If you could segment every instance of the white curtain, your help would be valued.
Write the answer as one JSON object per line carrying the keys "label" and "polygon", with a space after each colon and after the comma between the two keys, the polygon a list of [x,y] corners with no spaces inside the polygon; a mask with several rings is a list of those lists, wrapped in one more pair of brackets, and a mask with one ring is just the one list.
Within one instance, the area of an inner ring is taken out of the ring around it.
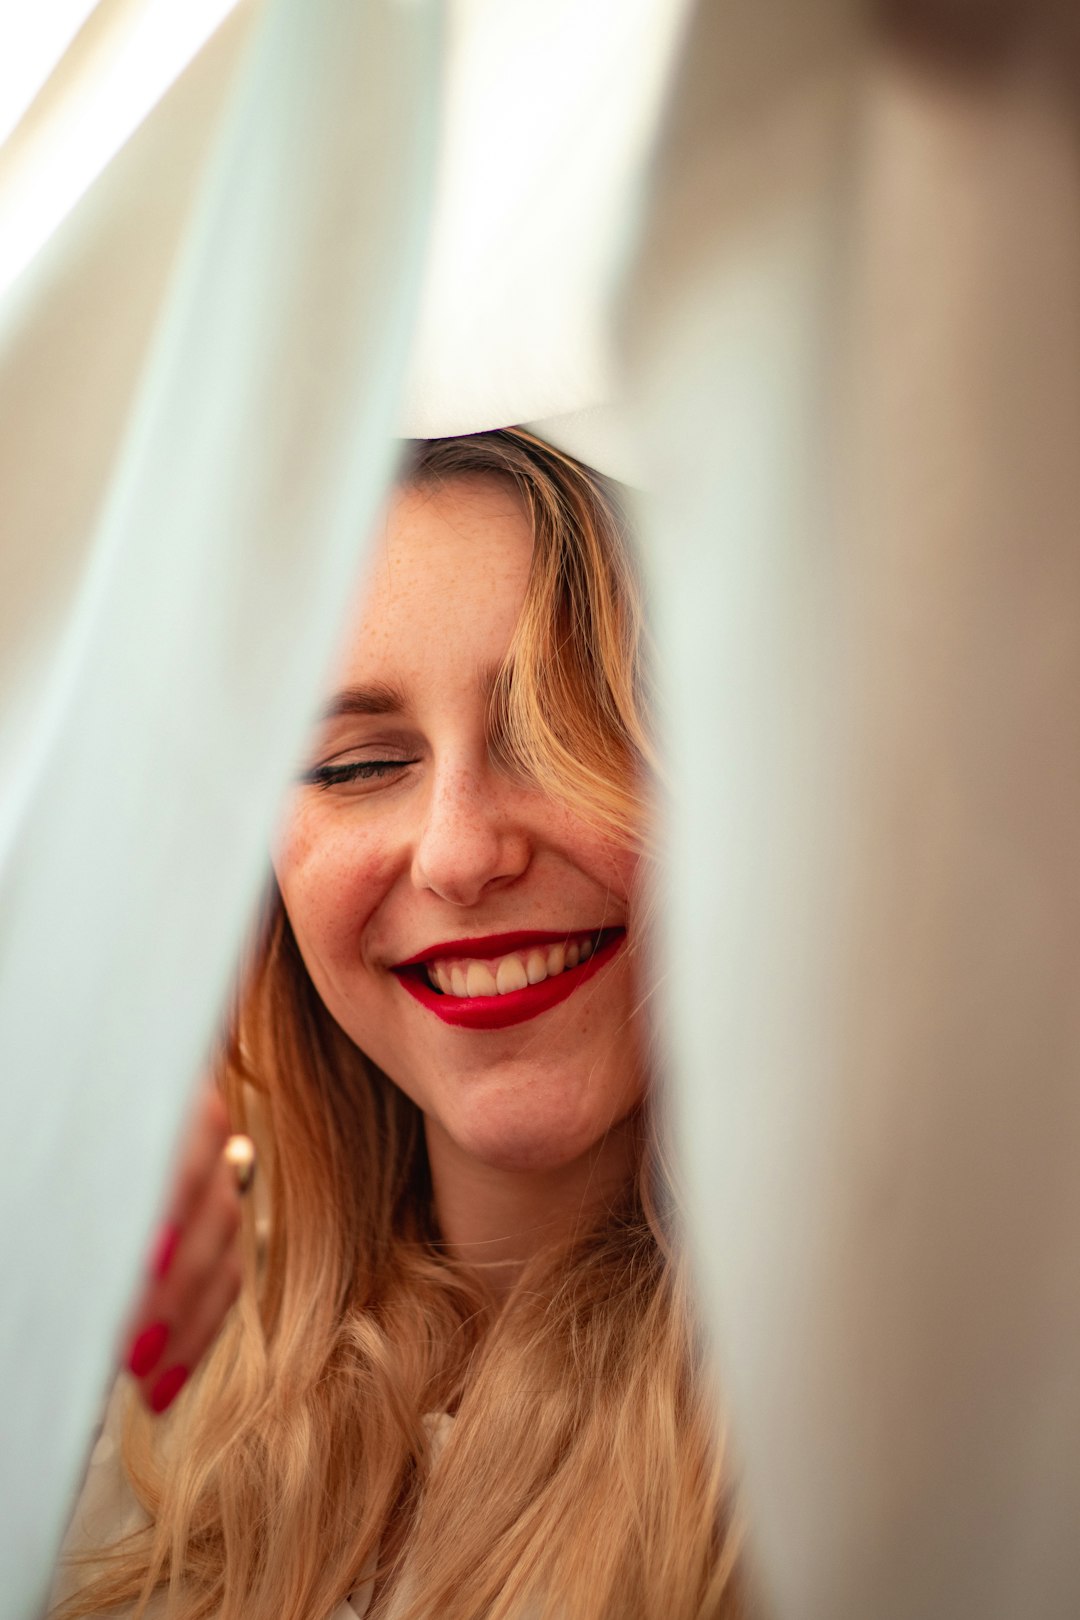
{"label": "white curtain", "polygon": [[778,1615],[807,1620],[981,1620],[1080,1614],[1080,536],[1080,84],[1072,8],[1037,5],[895,5],[866,13],[842,0],[753,0],[698,9],[625,322],[655,497],[649,540],[671,761],[665,995],[694,1244],[713,1319],[762,1576]]}
{"label": "white curtain", "polygon": [[4,1218],[0,1226],[3,1504],[0,1514],[0,1613],[25,1617],[40,1600],[92,1420],[114,1360],[118,1322],[143,1260],[173,1138],[219,1017],[227,979],[263,874],[275,803],[296,759],[366,533],[392,468],[392,437],[419,288],[434,155],[439,13],[427,3],[271,0],[248,32],[232,31],[196,62],[10,290],[3,314],[3,756],[5,789],[0,886],[0,1139],[4,1154]]}

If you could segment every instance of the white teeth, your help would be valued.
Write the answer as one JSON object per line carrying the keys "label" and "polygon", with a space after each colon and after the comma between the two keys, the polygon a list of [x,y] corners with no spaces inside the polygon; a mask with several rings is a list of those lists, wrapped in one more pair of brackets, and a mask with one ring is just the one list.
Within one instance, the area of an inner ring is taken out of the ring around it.
{"label": "white teeth", "polygon": [[581,935],[567,944],[559,942],[548,947],[533,947],[526,952],[512,953],[498,959],[447,960],[428,962],[427,973],[431,984],[442,993],[461,998],[503,995],[535,985],[583,963],[593,954],[597,942],[596,937]]}
{"label": "white teeth", "polygon": [[484,962],[474,960],[469,963],[466,972],[466,993],[468,997],[491,996],[497,994],[496,978],[488,965]]}
{"label": "white teeth", "polygon": [[512,991],[524,989],[528,982],[526,969],[520,958],[512,955],[502,959],[498,966],[495,977],[496,988],[499,995],[504,995]]}
{"label": "white teeth", "polygon": [[527,982],[531,985],[544,981],[548,977],[547,960],[546,955],[539,950],[533,949],[530,953],[526,962]]}

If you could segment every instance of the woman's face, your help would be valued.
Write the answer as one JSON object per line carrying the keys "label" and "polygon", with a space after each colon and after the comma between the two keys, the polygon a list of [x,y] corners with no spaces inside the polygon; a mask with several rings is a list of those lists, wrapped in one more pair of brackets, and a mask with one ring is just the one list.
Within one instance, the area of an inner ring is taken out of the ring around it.
{"label": "woman's face", "polygon": [[533,545],[528,521],[513,489],[498,478],[472,475],[432,489],[400,491],[391,507],[323,726],[287,812],[274,866],[297,942],[319,995],[342,1028],[414,1102],[460,1153],[489,1166],[534,1171],[563,1168],[590,1151],[639,1101],[643,1088],[644,1046],[626,931],[631,930],[635,857],[544,793],[497,770],[489,757],[487,721],[491,680],[504,659],[524,598]]}

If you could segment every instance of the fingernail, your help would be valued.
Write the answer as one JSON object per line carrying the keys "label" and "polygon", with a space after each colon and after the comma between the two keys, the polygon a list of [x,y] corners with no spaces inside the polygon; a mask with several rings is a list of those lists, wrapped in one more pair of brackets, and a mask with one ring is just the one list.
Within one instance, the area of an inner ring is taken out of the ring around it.
{"label": "fingernail", "polygon": [[159,1322],[148,1327],[139,1334],[133,1343],[128,1360],[128,1368],[135,1377],[142,1378],[149,1374],[158,1362],[164,1350],[170,1331],[165,1323]]}
{"label": "fingernail", "polygon": [[167,1275],[180,1237],[179,1227],[172,1225],[168,1225],[162,1229],[152,1261],[151,1268],[153,1276],[160,1281]]}
{"label": "fingernail", "polygon": [[152,1411],[161,1414],[170,1405],[188,1378],[188,1369],[181,1365],[176,1365],[163,1374],[154,1385],[149,1395],[149,1405]]}

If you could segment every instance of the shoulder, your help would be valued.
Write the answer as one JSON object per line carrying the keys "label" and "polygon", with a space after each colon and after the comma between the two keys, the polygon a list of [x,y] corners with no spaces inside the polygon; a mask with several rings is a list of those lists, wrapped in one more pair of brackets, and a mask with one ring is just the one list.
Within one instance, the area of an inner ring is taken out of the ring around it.
{"label": "shoulder", "polygon": [[135,1530],[145,1527],[149,1520],[132,1491],[120,1457],[123,1418],[130,1390],[122,1376],[114,1386],[104,1408],[103,1420],[91,1452],[85,1476],[64,1539],[49,1599],[49,1609],[75,1595],[94,1572],[93,1563],[71,1563],[102,1549]]}

